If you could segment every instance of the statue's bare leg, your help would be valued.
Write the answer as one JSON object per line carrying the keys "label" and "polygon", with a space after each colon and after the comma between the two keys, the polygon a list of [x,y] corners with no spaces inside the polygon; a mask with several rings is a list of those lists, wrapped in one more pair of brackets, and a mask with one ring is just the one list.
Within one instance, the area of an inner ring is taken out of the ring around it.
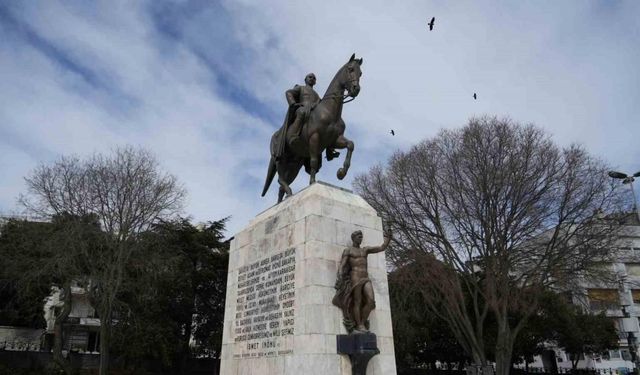
{"label": "statue's bare leg", "polygon": [[319,158],[321,157],[320,146],[320,139],[319,134],[316,132],[309,137],[309,145],[310,167],[310,185],[316,182],[316,178],[315,177],[318,170],[319,164]]}
{"label": "statue's bare leg", "polygon": [[337,178],[341,180],[345,177],[347,173],[350,166],[351,159],[354,148],[354,143],[350,140],[346,138],[342,135],[340,135],[334,144],[335,149],[342,149],[347,148],[347,154],[343,163],[343,167],[337,171]]}
{"label": "statue's bare leg", "polygon": [[364,324],[364,320],[362,319],[361,306],[363,297],[362,294],[362,290],[363,290],[362,286],[359,286],[355,288],[354,287],[352,296],[353,300],[353,312],[352,310],[354,320],[356,325],[355,330],[362,331],[366,330]]}
{"label": "statue's bare leg", "polygon": [[363,323],[367,321],[370,313],[376,306],[372,284],[369,280],[363,287],[363,305],[361,314],[361,318]]}

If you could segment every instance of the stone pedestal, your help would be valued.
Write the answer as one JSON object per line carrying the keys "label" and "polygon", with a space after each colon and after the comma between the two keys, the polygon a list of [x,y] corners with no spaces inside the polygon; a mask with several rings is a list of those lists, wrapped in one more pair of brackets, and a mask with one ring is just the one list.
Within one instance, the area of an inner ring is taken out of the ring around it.
{"label": "stone pedestal", "polygon": [[[348,334],[342,323],[342,310],[332,305],[337,268],[344,248],[351,244],[350,234],[357,229],[364,233],[363,246],[379,246],[383,240],[381,220],[373,209],[360,197],[349,191],[322,183],[317,183],[304,189],[292,197],[256,216],[244,230],[237,234],[231,243],[225,313],[221,370],[222,375],[276,374],[281,375],[323,375],[330,374],[351,375],[351,362],[347,355],[338,354],[337,336]],[[376,334],[379,353],[368,362],[366,375],[396,375],[385,257],[383,253],[369,255],[369,276],[372,281],[377,305],[369,318],[371,331]]]}
{"label": "stone pedestal", "polygon": [[352,375],[366,375],[367,366],[371,358],[380,353],[377,344],[376,335],[372,333],[367,333],[363,334],[337,335],[337,350],[339,354],[348,355],[351,361]]}

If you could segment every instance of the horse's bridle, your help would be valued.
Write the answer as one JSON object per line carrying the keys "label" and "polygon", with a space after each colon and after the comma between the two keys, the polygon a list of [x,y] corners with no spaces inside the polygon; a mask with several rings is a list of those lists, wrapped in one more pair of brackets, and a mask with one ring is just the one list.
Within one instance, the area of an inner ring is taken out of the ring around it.
{"label": "horse's bridle", "polygon": [[[345,101],[344,99],[348,98],[349,96],[349,94],[345,95],[341,94],[334,94],[325,98],[328,98],[326,99],[340,98],[343,100],[343,104],[349,103],[355,99],[355,97],[351,97],[351,99]],[[357,79],[352,79],[345,82],[350,83],[357,81]]]}
{"label": "horse's bridle", "polygon": [[343,97],[343,104],[349,103],[350,102],[354,100],[355,98],[356,97],[352,97],[348,100],[344,100],[346,98],[350,96],[348,95],[344,95]]}

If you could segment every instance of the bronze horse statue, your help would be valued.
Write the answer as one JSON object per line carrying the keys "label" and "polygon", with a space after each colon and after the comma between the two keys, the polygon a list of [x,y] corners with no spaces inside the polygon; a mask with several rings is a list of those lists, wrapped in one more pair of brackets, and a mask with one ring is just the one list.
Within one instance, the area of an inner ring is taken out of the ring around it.
{"label": "bronze horse statue", "polygon": [[[278,204],[282,201],[284,194],[288,197],[292,195],[290,184],[294,181],[303,165],[310,176],[310,185],[316,182],[316,173],[320,170],[322,152],[328,149],[332,150],[347,148],[347,153],[343,165],[337,172],[337,178],[341,180],[345,177],[350,166],[354,143],[344,136],[345,124],[341,117],[343,104],[354,99],[360,91],[359,79],[362,74],[360,67],[364,59],[356,59],[354,53],[348,62],[339,69],[329,85],[323,97],[310,113],[308,119],[300,131],[301,142],[294,148],[289,142],[293,135],[286,122],[283,127],[274,133],[271,139],[270,149],[271,155],[268,171],[262,194],[264,197],[277,171],[279,186]],[[349,96],[350,100],[344,101]],[[328,161],[332,158],[328,155]]]}

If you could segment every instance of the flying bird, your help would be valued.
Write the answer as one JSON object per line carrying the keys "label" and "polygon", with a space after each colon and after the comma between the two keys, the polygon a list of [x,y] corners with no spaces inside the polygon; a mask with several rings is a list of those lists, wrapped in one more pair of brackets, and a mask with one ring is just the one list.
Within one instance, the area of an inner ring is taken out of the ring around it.
{"label": "flying bird", "polygon": [[474,100],[477,100],[477,96],[475,92],[473,95]]}
{"label": "flying bird", "polygon": [[393,137],[394,135],[395,137],[395,133],[393,129],[392,130],[391,128],[390,133]]}
{"label": "flying bird", "polygon": [[631,183],[635,181],[635,177],[640,177],[640,171],[637,172],[631,176],[628,176],[627,174],[619,172],[613,171],[609,171],[608,174],[610,177],[618,179],[623,179],[623,184],[627,184]]}
{"label": "flying bird", "polygon": [[435,21],[435,17],[432,17],[431,21],[428,23],[429,27],[430,32],[432,30],[433,30],[434,23]]}

